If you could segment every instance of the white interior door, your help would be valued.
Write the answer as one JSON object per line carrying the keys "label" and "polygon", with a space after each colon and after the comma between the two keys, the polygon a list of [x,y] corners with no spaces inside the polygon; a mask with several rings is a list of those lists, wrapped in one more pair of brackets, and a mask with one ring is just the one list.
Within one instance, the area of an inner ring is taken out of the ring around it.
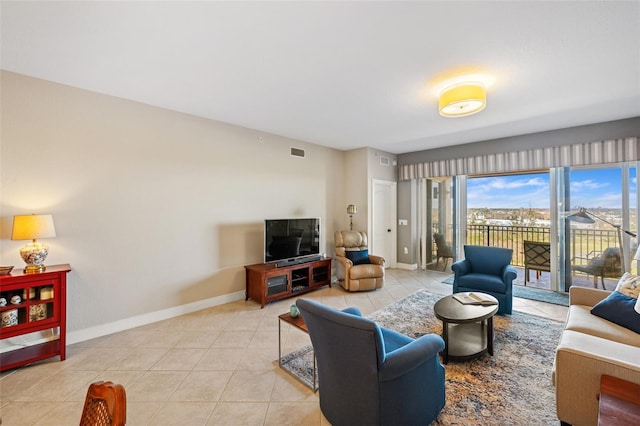
{"label": "white interior door", "polygon": [[385,266],[395,268],[397,259],[396,252],[397,243],[396,204],[396,182],[377,180],[372,180],[372,230],[369,244],[371,253],[377,255],[384,257],[386,261]]}

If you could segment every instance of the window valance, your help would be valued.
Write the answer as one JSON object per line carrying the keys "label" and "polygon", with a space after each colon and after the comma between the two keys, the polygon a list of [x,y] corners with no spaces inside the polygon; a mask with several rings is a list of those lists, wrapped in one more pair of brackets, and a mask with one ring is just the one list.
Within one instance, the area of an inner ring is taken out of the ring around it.
{"label": "window valance", "polygon": [[535,170],[562,167],[616,163],[640,160],[638,142],[638,136],[608,140],[554,147],[541,148],[512,152],[498,153],[428,162],[402,165],[399,170],[399,177],[400,181],[420,178],[445,177],[460,175],[493,174]]}

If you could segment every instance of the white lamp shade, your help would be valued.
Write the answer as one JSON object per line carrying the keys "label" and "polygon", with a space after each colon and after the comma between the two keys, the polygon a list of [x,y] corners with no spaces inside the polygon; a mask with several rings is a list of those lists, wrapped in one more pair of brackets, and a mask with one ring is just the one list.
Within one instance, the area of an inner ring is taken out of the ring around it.
{"label": "white lamp shade", "polygon": [[48,214],[44,215],[20,215],[14,216],[12,240],[33,240],[43,238],[51,238],[56,236],[52,215]]}

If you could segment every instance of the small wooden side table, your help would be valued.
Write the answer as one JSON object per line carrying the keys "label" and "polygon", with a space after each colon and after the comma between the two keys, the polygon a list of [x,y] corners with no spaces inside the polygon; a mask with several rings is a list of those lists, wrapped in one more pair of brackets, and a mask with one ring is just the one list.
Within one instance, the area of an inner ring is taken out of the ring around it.
{"label": "small wooden side table", "polygon": [[620,379],[616,377],[606,375],[602,375],[600,388],[599,405],[598,426],[627,425],[640,425],[640,385]]}
{"label": "small wooden side table", "polygon": [[457,300],[451,294],[437,301],[434,306],[435,317],[443,322],[443,332],[442,336],[445,343],[445,348],[441,353],[445,365],[451,360],[464,361],[479,357],[487,353],[492,356],[494,352],[494,333],[493,318],[498,310],[498,301],[493,296],[487,295],[496,303],[492,305],[479,305],[463,304]]}
{"label": "small wooden side table", "polygon": [[308,329],[301,315],[293,318],[289,312],[283,314],[279,315],[278,330],[278,341],[279,351],[278,360],[280,368],[284,370],[303,383],[308,386],[315,392],[318,390],[317,371],[315,355],[313,355],[313,374],[311,386],[300,377],[292,370],[283,365],[281,333],[281,324],[284,322],[308,334]]}

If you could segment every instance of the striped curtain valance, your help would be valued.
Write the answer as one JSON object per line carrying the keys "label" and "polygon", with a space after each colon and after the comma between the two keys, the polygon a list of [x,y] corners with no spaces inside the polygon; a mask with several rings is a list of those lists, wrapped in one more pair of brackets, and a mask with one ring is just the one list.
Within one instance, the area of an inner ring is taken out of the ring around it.
{"label": "striped curtain valance", "polygon": [[420,178],[441,177],[447,177],[459,175],[494,174],[574,166],[606,164],[640,160],[638,142],[638,137],[623,138],[555,147],[541,148],[512,152],[489,154],[463,158],[457,158],[413,164],[402,165],[399,170],[399,177],[401,181]]}

